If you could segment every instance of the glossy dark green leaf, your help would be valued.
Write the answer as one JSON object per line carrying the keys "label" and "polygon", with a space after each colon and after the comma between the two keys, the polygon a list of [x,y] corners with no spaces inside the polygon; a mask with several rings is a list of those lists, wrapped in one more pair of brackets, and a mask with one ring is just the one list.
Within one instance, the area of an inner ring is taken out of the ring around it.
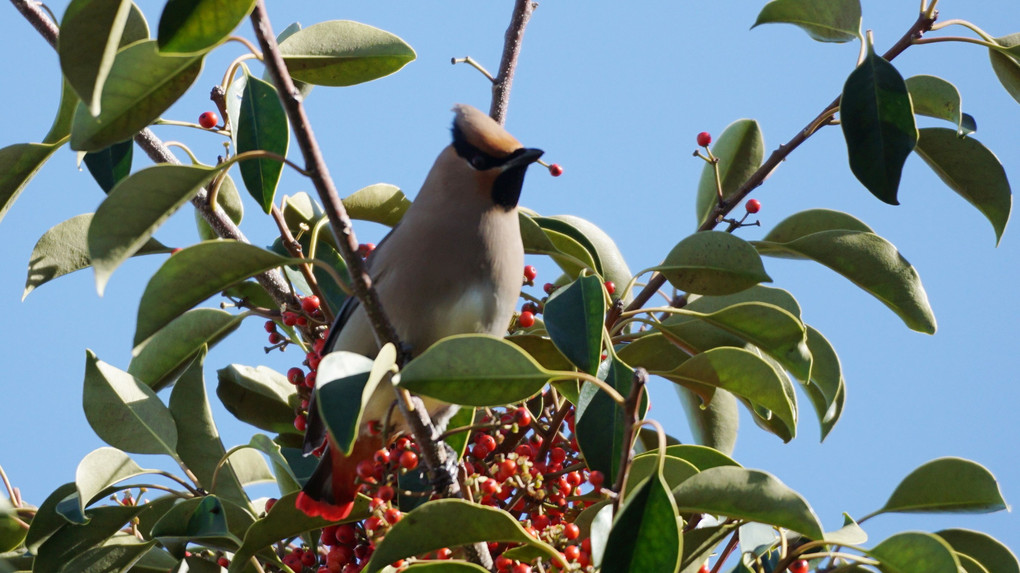
{"label": "glossy dark green leaf", "polygon": [[873,233],[874,231],[862,221],[844,212],[825,209],[810,209],[798,212],[782,220],[771,229],[763,239],[764,241],[781,243],[793,241],[814,233],[833,230],[847,230]]}
{"label": "glossy dark green leaf", "polygon": [[264,430],[281,433],[293,432],[294,407],[290,402],[297,399],[294,386],[289,383],[284,375],[264,366],[255,368],[233,364],[217,371],[218,377],[217,395],[227,410],[237,418]]}
{"label": "glossy dark green leaf", "polygon": [[90,509],[86,513],[89,522],[84,525],[67,525],[58,530],[39,547],[33,566],[33,571],[60,571],[62,567],[74,558],[89,549],[97,546],[111,537],[133,518],[144,510],[146,506],[104,506]]}
{"label": "glossy dark green leaf", "polygon": [[679,458],[688,462],[701,471],[715,467],[728,466],[741,467],[740,464],[727,455],[713,448],[700,445],[686,444],[669,445],[666,450],[667,455]]}
{"label": "glossy dark green leaf", "polygon": [[712,295],[723,295],[736,293],[762,282],[772,282],[766,273],[759,255],[750,244],[732,234],[718,231],[695,232],[681,241],[671,250],[662,264],[651,269],[662,273],[674,287],[687,292]]}
{"label": "glossy dark green leaf", "polygon": [[571,222],[562,218],[544,217],[534,217],[533,221],[537,223],[544,231],[557,233],[570,238],[583,248],[585,254],[584,261],[590,259],[594,265],[591,269],[601,276],[604,272],[598,250],[590,238],[582,231]]}
{"label": "glossy dark green leaf", "polygon": [[[992,67],[1001,84],[1016,101],[1020,104],[1020,57],[1008,55],[998,50],[989,49],[989,56]],[[996,38],[995,42],[1002,46],[1013,48],[1020,46],[1020,33],[1015,33],[1002,37]]]}
{"label": "glossy dark green leaf", "polygon": [[574,368],[573,364],[564,356],[550,339],[541,336],[528,334],[506,336],[506,340],[522,348],[544,368],[548,370],[569,370]]}
{"label": "glossy dark green leaf", "polygon": [[[184,366],[184,371],[174,387],[169,399],[169,409],[174,418],[179,436],[177,450],[180,457],[206,490],[244,505],[249,503],[230,461],[217,468],[226,452],[213,419],[202,370],[206,351],[200,347],[198,354]],[[214,489],[213,477],[219,469]]]}
{"label": "glossy dark green leaf", "polygon": [[948,543],[954,551],[972,558],[990,573],[1020,573],[1020,563],[1011,549],[996,539],[985,533],[964,529],[947,529],[936,532],[936,535]]}
{"label": "glossy dark green leaf", "polygon": [[948,186],[980,211],[992,224],[996,237],[996,245],[1000,241],[1010,216],[1012,201],[1011,188],[1005,171],[997,156],[972,137],[961,138],[952,130],[941,128],[926,128],[920,130],[920,137],[915,151]]}
{"label": "glossy dark green leaf", "polygon": [[378,543],[370,561],[364,569],[365,573],[375,573],[393,562],[406,557],[425,553],[446,547],[450,548],[478,542],[511,542],[531,545],[543,551],[546,556],[558,559],[560,555],[553,547],[528,535],[519,522],[506,512],[457,499],[440,499],[423,505],[408,513],[389,530],[382,542]]}
{"label": "glossy dark green leaf", "polygon": [[995,478],[986,468],[972,461],[959,458],[947,457],[937,459],[922,465],[909,474],[898,486],[882,508],[877,513],[983,513],[999,511],[1007,508]]}
{"label": "glossy dark green leaf", "polygon": [[249,13],[255,5],[255,0],[169,0],[164,7],[158,28],[158,41],[160,51],[164,53],[197,53],[207,51],[224,41]]}
{"label": "glossy dark green leaf", "polygon": [[866,232],[847,230],[832,230],[809,234],[788,242],[757,241],[753,243],[761,254],[784,258],[809,259],[821,263],[847,278],[867,292],[871,294],[897,314],[911,329],[932,335],[936,329],[936,322],[925,291],[916,270],[897,250],[893,245],[880,236]]}
{"label": "glossy dark green leaf", "polygon": [[[628,498],[637,491],[637,486],[644,480],[656,474],[659,470],[659,457],[657,451],[653,451],[635,456],[627,477],[627,484],[624,489]],[[662,463],[661,470],[663,481],[667,489],[670,490],[698,472],[698,468],[689,462],[677,457],[665,455]]]}
{"label": "glossy dark green leaf", "polygon": [[378,183],[361,189],[342,199],[343,205],[352,219],[366,220],[376,222],[391,227],[396,226],[412,203],[399,188],[390,184]]}
{"label": "glossy dark green leaf", "polygon": [[24,143],[11,145],[0,149],[0,219],[1,221],[20,193],[35,174],[52,154],[60,147],[56,144]]}
{"label": "glossy dark green leaf", "polygon": [[842,43],[852,41],[860,37],[860,29],[862,14],[859,0],[830,0],[823,2],[808,0],[773,0],[766,5],[759,14],[752,28],[764,23],[789,23],[801,28],[817,41]]}
{"label": "glossy dark green leaf", "polygon": [[[241,197],[233,180],[230,176],[226,174],[221,181],[216,197],[218,205],[237,226],[243,219],[244,209]],[[196,208],[194,212],[199,238],[204,241],[219,238],[217,234]]]}
{"label": "glossy dark green leaf", "polygon": [[[372,377],[373,367],[373,360],[352,352],[337,351],[327,354],[320,363],[317,373],[316,403],[320,414],[334,440],[345,454],[350,454],[357,437],[358,429],[361,425],[361,415],[381,380],[381,376]],[[395,363],[396,355],[393,345],[386,345],[379,358],[391,366]]]}
{"label": "glossy dark green leaf", "polygon": [[173,383],[181,372],[203,348],[210,348],[239,327],[245,315],[234,315],[222,310],[209,308],[199,308],[186,312],[137,347],[132,351],[133,357],[128,368],[128,372],[148,385],[157,392]]}
{"label": "glossy dark green leaf", "polygon": [[83,160],[90,173],[103,190],[107,194],[113,189],[115,185],[127,177],[130,173],[134,144],[134,140],[126,140],[99,151],[86,153]]}
{"label": "glossy dark green leaf", "polygon": [[[59,277],[91,266],[87,245],[87,234],[94,215],[90,213],[76,216],[55,226],[47,231],[36,244],[29,259],[28,274],[22,300],[37,287]],[[134,255],[168,253],[171,249],[154,239],[149,239]]]}
{"label": "glossy dark green leaf", "polygon": [[676,571],[679,566],[682,548],[677,507],[661,476],[657,472],[638,487],[622,506],[612,525],[601,564],[603,571],[623,572]]}
{"label": "glossy dark green leaf", "polygon": [[578,279],[567,286],[557,289],[545,304],[543,314],[546,328],[554,344],[573,364],[583,371],[594,374],[598,367],[602,348],[603,323],[606,311],[606,305],[602,282],[597,277],[587,276]]}
{"label": "glossy dark green leaf", "polygon": [[[614,476],[618,474],[623,451],[632,447],[632,443],[625,443],[623,437],[628,413],[607,394],[592,384],[587,383],[582,386],[576,410],[576,435],[579,446],[589,468],[600,471],[606,476]],[[628,396],[632,387],[634,371],[628,366],[614,357],[608,359],[603,380],[623,396]],[[647,399],[643,396],[639,416],[642,419],[647,408]]]}
{"label": "glossy dark green leaf", "polygon": [[24,542],[28,552],[38,553],[40,546],[55,533],[70,524],[57,510],[57,506],[66,498],[75,494],[77,490],[75,483],[71,482],[62,485],[48,495],[36,512]]}
{"label": "glossy dark green leaf", "polygon": [[332,86],[348,86],[373,80],[394,73],[416,58],[414,50],[400,38],[386,31],[353,21],[334,20],[319,23],[300,30],[281,42],[280,49],[292,77],[310,84]]}
{"label": "glossy dark green leaf", "polygon": [[406,365],[400,376],[400,386],[410,391],[454,404],[483,407],[507,404],[524,400],[534,395],[555,376],[541,367],[535,360],[517,346],[498,338],[482,335],[460,335],[442,339]]}
{"label": "glossy dark green leaf", "polygon": [[[569,225],[575,232],[583,235],[593,250],[593,256],[601,267],[601,274],[603,279],[611,281],[620,289],[630,281],[632,274],[619,248],[610,236],[592,222],[573,215],[557,215],[545,218],[549,221],[559,221]],[[628,303],[632,297],[628,292],[623,302]],[[619,289],[613,298],[619,298]]]}
{"label": "glossy dark green leaf", "polygon": [[149,241],[155,231],[174,213],[220,172],[221,168],[179,165],[160,164],[138,171],[117,185],[100,205],[89,228],[88,237],[89,252],[96,275],[97,290],[102,294],[110,276],[117,267]]}
{"label": "glossy dark green leaf", "polygon": [[129,138],[155,120],[189,88],[201,71],[204,60],[200,57],[165,56],[158,53],[155,41],[146,41],[133,44],[118,52],[103,88],[100,114],[94,118],[82,103],[77,108],[71,130],[71,148],[77,151],[97,151]]}
{"label": "glossy dark green leaf", "polygon": [[729,466],[723,466],[704,470],[684,482],[672,491],[681,512],[691,511],[720,515],[787,528],[805,535],[810,539],[819,540],[823,538],[823,530],[815,513],[801,495],[791,489],[774,476],[762,471]]}
{"label": "glossy dark green leaf", "polygon": [[701,527],[684,531],[683,536],[683,554],[680,566],[679,573],[698,573],[703,565],[717,552],[721,543],[729,537],[733,535],[733,531],[738,528],[738,523],[725,523],[717,526]]}
{"label": "glossy dark green leaf", "polygon": [[60,22],[60,33],[57,50],[64,76],[78,94],[88,111],[94,116],[100,114],[100,103],[103,87],[113,65],[132,6],[131,0],[73,0],[68,6]]}
{"label": "glossy dark green leaf", "polygon": [[61,569],[61,573],[95,573],[99,571],[118,572],[132,570],[140,573],[142,569],[132,567],[137,563],[156,545],[155,541],[143,542],[134,537],[122,536],[116,536],[109,541],[120,538],[121,542],[104,544],[98,547],[94,547],[76,556]]}
{"label": "glossy dark green leaf", "polygon": [[905,532],[891,536],[866,552],[870,556],[881,561],[881,570],[899,573],[959,573],[960,565],[948,543],[933,534],[918,532]]}
{"label": "glossy dark green leaf", "polygon": [[904,80],[896,69],[869,46],[866,58],[849,76],[844,86],[840,106],[840,122],[847,145],[851,169],[857,178],[871,193],[884,202],[894,205],[898,205],[897,192],[904,163],[917,142],[917,134],[910,97]]}
{"label": "glossy dark green leaf", "polygon": [[[756,120],[742,119],[731,124],[719,135],[711,149],[714,156],[719,159],[719,174],[723,199],[729,198],[761,165],[764,155],[764,142],[760,127]],[[705,222],[714,208],[718,205],[719,190],[713,165],[705,163],[698,186],[696,205],[696,214],[699,226]]]}
{"label": "glossy dark green leaf", "polygon": [[99,360],[93,352],[87,350],[83,405],[87,420],[98,436],[111,446],[131,453],[176,455],[176,448],[178,437],[175,422],[169,410],[149,387],[126,372]]}
{"label": "glossy dark green leaf", "polygon": [[51,144],[59,142],[69,135],[75,110],[80,100],[77,95],[65,79],[62,83],[62,89],[60,102],[57,113],[49,131],[42,142],[46,144]]}
{"label": "glossy dark green leaf", "polygon": [[164,546],[171,547],[191,542],[232,551],[240,547],[241,543],[240,537],[254,520],[243,508],[212,495],[180,501],[163,515],[152,527],[151,536],[159,540]]}
{"label": "glossy dark green leaf", "polygon": [[821,426],[821,441],[825,439],[841,416],[845,401],[845,384],[838,355],[825,337],[809,325],[808,330],[808,345],[813,359],[810,385],[804,388],[814,407]]}
{"label": "glossy dark green leaf", "polygon": [[911,99],[915,114],[947,120],[957,126],[957,131],[961,134],[968,134],[976,131],[976,126],[973,122],[973,118],[961,111],[961,96],[955,85],[939,77],[927,75],[911,76],[905,80]]}
{"label": "glossy dark green leaf", "polygon": [[268,251],[248,244],[234,241],[221,240],[201,243],[184,249],[171,256],[151,278],[142,296],[139,308],[134,345],[139,345],[186,311],[213,295],[240,281],[292,261]]}
{"label": "glossy dark green leaf", "polygon": [[[258,150],[267,151],[285,157],[289,146],[290,131],[286,114],[275,89],[271,84],[249,75],[244,86],[236,130],[236,142],[238,154]],[[239,163],[242,179],[247,190],[266,213],[270,212],[284,164],[276,159],[259,158],[243,160]]]}

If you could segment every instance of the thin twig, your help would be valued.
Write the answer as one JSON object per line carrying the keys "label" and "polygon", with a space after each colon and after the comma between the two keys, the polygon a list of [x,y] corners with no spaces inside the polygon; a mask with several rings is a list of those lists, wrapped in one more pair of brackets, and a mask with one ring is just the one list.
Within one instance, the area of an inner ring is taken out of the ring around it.
{"label": "thin twig", "polygon": [[[271,209],[271,215],[276,223],[284,246],[293,258],[306,258],[300,243],[291,232],[279,207],[274,203]],[[311,267],[308,263],[303,263],[297,266],[314,294],[323,301],[326,300]],[[333,316],[328,304],[322,304],[320,308],[327,323],[332,324]]]}
{"label": "thin twig", "polygon": [[647,371],[640,367],[635,369],[632,381],[631,389],[624,406],[625,419],[620,466],[613,489],[620,495],[614,500],[614,515],[618,511],[623,499],[622,491],[628,475],[633,455],[633,450],[632,446],[635,434],[640,424],[640,417],[639,412],[641,400],[648,377]]}
{"label": "thin twig", "polygon": [[492,98],[489,115],[500,124],[505,124],[508,109],[510,92],[523,41],[524,32],[532,13],[538,5],[530,0],[516,0],[510,24],[505,34],[504,47],[499,70],[493,82],[492,91]]}

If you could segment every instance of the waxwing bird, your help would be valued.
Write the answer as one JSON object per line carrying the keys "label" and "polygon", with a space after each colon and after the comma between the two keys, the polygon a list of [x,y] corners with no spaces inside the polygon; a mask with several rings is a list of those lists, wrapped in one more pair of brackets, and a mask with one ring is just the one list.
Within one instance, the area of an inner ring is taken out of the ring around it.
{"label": "waxwing bird", "polygon": [[[522,284],[524,252],[519,229],[517,206],[527,167],[539,159],[543,151],[525,147],[489,116],[468,105],[454,106],[453,142],[440,153],[415,199],[401,221],[380,243],[366,262],[381,303],[402,341],[418,354],[443,337],[470,332],[502,336],[509,325]],[[336,446],[330,444],[312,397],[305,441],[305,454],[325,447],[318,466],[298,497],[297,506],[306,513],[334,520],[344,519],[351,511],[357,491],[356,466],[384,445],[382,436],[373,436],[362,426],[350,456],[343,455]],[[351,296],[338,313],[325,347],[329,351],[350,351],[374,358],[380,348],[365,312],[357,300]],[[361,420],[372,422],[383,420],[394,399],[392,388],[380,388],[367,404]],[[432,416],[453,412],[448,405],[425,401]],[[398,432],[403,420],[396,420]]]}

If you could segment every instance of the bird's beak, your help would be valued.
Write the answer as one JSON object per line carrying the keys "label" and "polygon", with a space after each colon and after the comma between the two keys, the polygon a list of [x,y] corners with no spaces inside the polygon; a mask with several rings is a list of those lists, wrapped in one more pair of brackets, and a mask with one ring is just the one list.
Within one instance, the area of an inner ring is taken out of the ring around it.
{"label": "bird's beak", "polygon": [[504,163],[501,170],[505,172],[517,168],[523,168],[535,162],[544,154],[544,150],[533,148],[525,148],[517,152],[516,156]]}

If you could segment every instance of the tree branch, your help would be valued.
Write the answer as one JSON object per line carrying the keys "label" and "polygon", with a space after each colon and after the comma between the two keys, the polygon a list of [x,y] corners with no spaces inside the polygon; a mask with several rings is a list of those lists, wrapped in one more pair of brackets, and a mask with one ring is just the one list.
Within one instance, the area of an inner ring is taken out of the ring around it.
{"label": "tree branch", "polygon": [[492,98],[489,115],[500,124],[505,124],[509,102],[509,98],[516,68],[523,41],[524,31],[537,4],[531,0],[516,0],[510,24],[505,35],[504,48],[499,69],[492,86]]}
{"label": "tree branch", "polygon": [[[723,201],[714,208],[706,222],[699,227],[698,231],[712,230],[736,206],[751,192],[765,181],[794,150],[821,128],[831,123],[839,109],[840,97],[839,95],[791,139],[774,150],[767,160],[741,185],[733,195]],[[936,18],[937,14],[930,16],[922,12],[904,35],[882,56],[886,61],[891,61],[909,47],[926,32],[931,30]],[[655,272],[641,292],[637,294],[625,310],[631,311],[641,308],[666,282],[665,277]]]}

